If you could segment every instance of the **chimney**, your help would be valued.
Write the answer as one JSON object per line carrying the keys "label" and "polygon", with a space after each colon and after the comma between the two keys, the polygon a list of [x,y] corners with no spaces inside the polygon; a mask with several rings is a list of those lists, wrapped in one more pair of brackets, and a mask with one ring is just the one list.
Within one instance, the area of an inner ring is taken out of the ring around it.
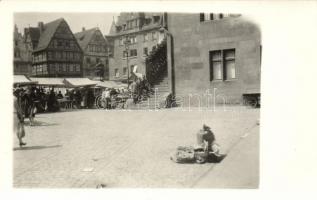
{"label": "chimney", "polygon": [[85,31],[85,27],[82,27],[82,31]]}
{"label": "chimney", "polygon": [[38,27],[41,35],[43,33],[44,29],[44,23],[42,22],[38,22]]}

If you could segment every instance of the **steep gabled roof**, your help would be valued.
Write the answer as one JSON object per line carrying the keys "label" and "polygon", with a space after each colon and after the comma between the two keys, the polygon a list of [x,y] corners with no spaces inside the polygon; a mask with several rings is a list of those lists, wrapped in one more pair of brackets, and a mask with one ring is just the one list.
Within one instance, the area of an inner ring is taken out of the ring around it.
{"label": "steep gabled roof", "polygon": [[40,36],[40,32],[39,28],[34,27],[30,27],[29,30],[30,37],[32,41],[38,41]]}
{"label": "steep gabled roof", "polygon": [[93,28],[91,29],[90,29],[80,32],[74,34],[74,35],[77,40],[79,44],[82,49],[82,50],[86,50],[85,49],[89,43],[93,36],[96,30],[97,32],[98,28]]}
{"label": "steep gabled roof", "polygon": [[39,41],[40,35],[40,31],[38,27],[28,27],[30,28],[25,28],[25,41],[27,40],[27,36],[29,36],[33,47],[36,48],[36,46]]}
{"label": "steep gabled roof", "polygon": [[116,26],[115,21],[112,21],[111,27],[109,33],[109,35],[115,35],[116,33]]}
{"label": "steep gabled roof", "polygon": [[39,42],[36,49],[34,50],[37,51],[42,50],[46,48],[49,44],[57,29],[61,22],[65,20],[63,18],[59,18],[59,19],[53,21],[46,24],[44,24],[44,30],[41,34],[39,40]]}

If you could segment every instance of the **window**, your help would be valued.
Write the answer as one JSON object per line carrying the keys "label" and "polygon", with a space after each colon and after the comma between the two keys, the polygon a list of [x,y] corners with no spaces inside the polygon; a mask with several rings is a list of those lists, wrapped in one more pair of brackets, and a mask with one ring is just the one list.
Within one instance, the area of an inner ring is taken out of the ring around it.
{"label": "window", "polygon": [[143,40],[144,42],[148,41],[148,34],[146,33],[144,34],[143,35]]}
{"label": "window", "polygon": [[66,52],[63,52],[63,59],[66,59],[67,57]]}
{"label": "window", "polygon": [[64,72],[68,71],[67,70],[66,65],[66,63],[63,63],[62,66],[63,73]]}
{"label": "window", "polygon": [[[52,52],[49,51],[48,54],[48,59],[52,59]],[[37,61],[37,56],[35,56],[35,61]]]}
{"label": "window", "polygon": [[222,80],[223,76],[222,75],[222,66],[221,51],[212,51],[210,54],[210,62],[211,68],[210,66],[211,76],[211,80]]}
{"label": "window", "polygon": [[127,53],[127,51],[123,51],[122,57],[125,58],[128,56]]}
{"label": "window", "polygon": [[74,66],[75,65],[71,64],[69,66],[69,71],[72,72],[74,71]]}
{"label": "window", "polygon": [[137,56],[137,50],[135,49],[131,49],[130,52],[130,56],[132,57]]}
{"label": "window", "polygon": [[80,64],[76,64],[76,70],[75,68],[76,72],[80,72]]}
{"label": "window", "polygon": [[70,48],[73,48],[75,45],[74,41],[70,41]]}
{"label": "window", "polygon": [[133,44],[137,43],[137,37],[135,36],[131,36],[130,39],[131,44]]}
{"label": "window", "polygon": [[86,63],[89,64],[91,63],[90,57],[87,57],[86,59]]}
{"label": "window", "polygon": [[200,20],[201,22],[205,21],[214,20],[214,14],[212,13],[200,13]]}
{"label": "window", "polygon": [[123,45],[124,43],[124,41],[122,37],[119,39],[119,45]]}
{"label": "window", "polygon": [[132,72],[136,73],[137,71],[137,65],[130,65],[130,72]]}
{"label": "window", "polygon": [[72,60],[73,60],[74,56],[73,57],[73,52],[69,52],[69,59]]}
{"label": "window", "polygon": [[228,80],[235,79],[236,77],[235,58],[235,49],[226,49],[228,50],[223,50],[211,51],[210,54],[210,80]]}
{"label": "window", "polygon": [[[55,67],[54,64],[48,64],[49,69],[51,73],[55,72]],[[57,68],[57,69],[59,69]],[[57,71],[58,71],[58,70]]]}
{"label": "window", "polygon": [[42,74],[42,65],[38,65],[37,68],[37,74]]}
{"label": "window", "polygon": [[70,55],[69,57],[70,53],[71,52],[66,52],[66,60],[69,60]]}
{"label": "window", "polygon": [[153,17],[154,19],[154,23],[155,23],[159,22],[160,18],[160,16],[155,16]]}
{"label": "window", "polygon": [[36,66],[32,66],[32,74],[36,74]]}
{"label": "window", "polygon": [[115,74],[115,77],[119,77],[119,71],[116,67],[114,74]]}
{"label": "window", "polygon": [[74,58],[75,60],[79,60],[80,53],[79,55],[79,53],[75,53],[74,51]]}
{"label": "window", "polygon": [[47,64],[43,64],[43,74],[47,74]]}
{"label": "window", "polygon": [[[63,71],[63,67],[62,63],[60,63],[58,64],[59,68],[59,71],[62,72]],[[56,65],[57,67],[57,64]]]}
{"label": "window", "polygon": [[61,52],[56,52],[56,57],[57,59],[61,59]]}
{"label": "window", "polygon": [[200,13],[200,22],[213,20],[217,20],[225,18],[230,17],[230,14],[216,13]]}
{"label": "window", "polygon": [[57,45],[58,47],[62,47],[63,46],[63,42],[62,41],[58,41]]}
{"label": "window", "polygon": [[69,65],[71,64],[67,63],[66,64],[66,71],[69,71]]}
{"label": "window", "polygon": [[54,48],[58,47],[58,41],[56,40],[54,40],[53,43]]}
{"label": "window", "polygon": [[235,50],[233,49],[229,49],[231,50],[224,50],[224,63],[225,77],[224,77],[226,80],[235,79],[236,77],[235,59]]}
{"label": "window", "polygon": [[156,32],[152,32],[152,40],[156,40],[157,39],[157,35]]}
{"label": "window", "polygon": [[143,49],[143,54],[144,56],[148,56],[148,48],[146,47],[144,48]]}

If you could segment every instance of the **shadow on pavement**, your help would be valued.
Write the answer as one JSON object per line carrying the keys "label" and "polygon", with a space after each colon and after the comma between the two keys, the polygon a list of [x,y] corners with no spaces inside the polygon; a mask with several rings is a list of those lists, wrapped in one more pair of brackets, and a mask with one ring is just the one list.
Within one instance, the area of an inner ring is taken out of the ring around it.
{"label": "shadow on pavement", "polygon": [[13,149],[14,151],[23,150],[37,150],[44,149],[55,148],[62,147],[62,145],[54,145],[50,146],[32,146],[20,147],[16,147]]}
{"label": "shadow on pavement", "polygon": [[[50,123],[38,121],[33,121],[33,125],[31,126],[55,126],[60,124],[54,123]],[[26,126],[30,126],[30,122],[29,121],[25,121],[24,124]]]}
{"label": "shadow on pavement", "polygon": [[224,154],[221,154],[217,156],[213,155],[210,155],[207,161],[209,163],[219,163],[228,155]]}

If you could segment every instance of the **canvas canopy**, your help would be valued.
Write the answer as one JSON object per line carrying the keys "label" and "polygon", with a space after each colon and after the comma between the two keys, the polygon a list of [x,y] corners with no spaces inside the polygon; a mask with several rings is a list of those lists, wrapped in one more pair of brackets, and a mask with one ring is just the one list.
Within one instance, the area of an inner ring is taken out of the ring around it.
{"label": "canvas canopy", "polygon": [[39,83],[36,85],[45,86],[50,86],[61,87],[65,87],[65,84],[63,82],[64,78],[37,78],[35,77],[30,79],[33,81],[37,81]]}
{"label": "canvas canopy", "polygon": [[91,80],[87,78],[65,78],[63,81],[64,84],[68,87],[77,87],[92,86],[96,85],[96,82]]}
{"label": "canvas canopy", "polygon": [[32,81],[25,76],[23,75],[14,75],[14,78],[13,83],[16,84],[22,85],[31,84],[35,84],[38,82],[36,81]]}
{"label": "canvas canopy", "polygon": [[113,81],[98,81],[96,85],[96,86],[100,87],[109,88],[115,88],[119,85],[115,82]]}
{"label": "canvas canopy", "polygon": [[127,84],[120,83],[113,81],[96,81],[97,84],[96,85],[97,87],[112,88],[127,88]]}

